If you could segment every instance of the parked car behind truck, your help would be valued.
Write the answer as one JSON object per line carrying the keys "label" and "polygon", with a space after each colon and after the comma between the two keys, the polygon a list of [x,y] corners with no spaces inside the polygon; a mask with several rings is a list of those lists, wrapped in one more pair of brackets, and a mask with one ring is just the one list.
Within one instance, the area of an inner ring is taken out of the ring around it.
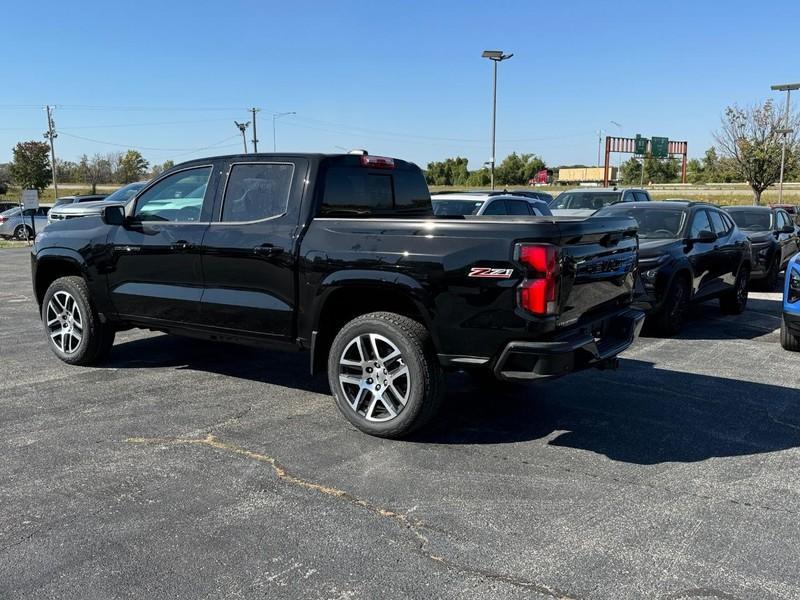
{"label": "parked car behind truck", "polygon": [[628,217],[569,219],[499,216],[434,218],[425,179],[419,167],[401,160],[366,155],[252,154],[200,159],[176,166],[145,187],[127,206],[109,205],[101,215],[52,223],[38,239],[32,254],[32,278],[47,341],[60,360],[75,365],[97,364],[109,354],[117,330],[139,327],[209,339],[310,352],[310,371],[326,370],[338,408],[355,427],[376,436],[400,437],[432,420],[442,402],[445,369],[473,369],[504,380],[531,381],[556,377],[589,367],[611,367],[638,334],[644,315],[631,307],[637,256],[636,222]]}
{"label": "parked car behind truck", "polygon": [[738,314],[744,311],[748,298],[749,275],[752,268],[751,247],[747,236],[739,230],[729,216],[717,207],[706,203],[678,200],[674,201],[617,204],[598,211],[597,216],[628,216],[636,219],[639,226],[640,252],[639,267],[651,307],[647,317],[648,326],[665,335],[674,335],[681,330],[689,303],[719,298],[721,311],[725,314]]}

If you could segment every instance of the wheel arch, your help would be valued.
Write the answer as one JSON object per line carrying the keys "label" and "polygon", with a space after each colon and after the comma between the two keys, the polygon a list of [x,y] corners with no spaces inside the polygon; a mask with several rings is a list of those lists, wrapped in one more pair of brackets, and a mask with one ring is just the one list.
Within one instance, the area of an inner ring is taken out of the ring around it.
{"label": "wheel arch", "polygon": [[87,280],[87,272],[85,263],[79,253],[64,248],[62,251],[56,252],[44,251],[36,256],[33,278],[34,292],[40,309],[46,291],[53,281],[63,276],[80,276]]}
{"label": "wheel arch", "polygon": [[432,327],[432,319],[426,307],[427,295],[418,282],[407,276],[399,274],[391,274],[391,282],[385,273],[380,273],[383,279],[366,278],[364,272],[354,272],[333,278],[328,278],[321,287],[313,306],[313,321],[311,335],[311,370],[312,374],[324,369],[330,347],[336,334],[346,323],[360,315],[375,312],[394,312],[419,321],[430,332],[436,347],[438,347],[435,332]]}

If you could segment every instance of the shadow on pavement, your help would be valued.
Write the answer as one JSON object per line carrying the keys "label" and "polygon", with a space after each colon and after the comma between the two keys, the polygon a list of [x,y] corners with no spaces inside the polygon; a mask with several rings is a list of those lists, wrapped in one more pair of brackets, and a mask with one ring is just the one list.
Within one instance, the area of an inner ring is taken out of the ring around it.
{"label": "shadow on pavement", "polygon": [[115,344],[109,360],[102,366],[118,368],[165,368],[186,369],[200,371],[325,394],[330,392],[325,374],[312,377],[309,373],[309,358],[307,353],[296,353],[265,350],[246,346],[201,340],[170,335],[159,335]]}
{"label": "shadow on pavement", "polygon": [[[549,438],[549,444],[596,452],[615,460],[640,464],[701,461],[709,458],[767,453],[800,446],[800,391],[790,388],[655,368],[654,363],[623,359],[619,371],[587,371],[556,381],[524,385],[495,384],[479,386],[468,374],[458,373],[447,375],[447,401],[438,425],[411,438],[411,442],[451,444],[503,444]],[[309,376],[308,355],[265,351],[260,349],[168,336],[158,336],[117,344],[107,366],[119,368],[163,368],[190,369],[325,394],[331,393],[324,375]]]}
{"label": "shadow on pavement", "polygon": [[466,374],[451,377],[449,404],[442,423],[437,429],[418,435],[415,441],[448,444],[498,444],[519,442],[548,437],[550,445],[581,449],[605,455],[614,460],[639,464],[655,464],[665,462],[693,462],[712,458],[767,453],[800,446],[800,392],[796,389],[654,368],[652,363],[634,360],[622,360],[620,370],[615,372],[587,371],[562,380],[539,384],[513,386],[502,392],[475,389]]}
{"label": "shadow on pavement", "polygon": [[[723,315],[720,310],[718,301],[711,301],[691,306],[686,317],[686,321],[680,333],[676,335],[671,339],[698,340],[721,340],[742,339],[746,340],[758,338],[772,333],[779,327],[782,301],[778,299],[752,298],[748,300],[747,308],[742,315]],[[646,326],[642,337],[657,338],[661,336],[651,333]]]}

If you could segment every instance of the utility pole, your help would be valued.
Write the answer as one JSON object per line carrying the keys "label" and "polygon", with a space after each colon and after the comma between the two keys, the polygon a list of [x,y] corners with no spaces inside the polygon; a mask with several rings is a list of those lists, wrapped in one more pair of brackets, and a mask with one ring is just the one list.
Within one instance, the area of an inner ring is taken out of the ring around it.
{"label": "utility pole", "polygon": [[784,128],[777,132],[783,134],[779,187],[779,198],[778,203],[781,204],[783,195],[783,185],[785,161],[787,137],[793,132],[789,127],[790,99],[790,91],[800,89],[800,82],[793,84],[774,85],[770,88],[774,91],[786,91],[785,120]]}
{"label": "utility pole", "polygon": [[601,157],[602,135],[602,130],[599,129],[597,132],[598,136],[598,158],[597,162],[598,166],[599,167],[601,163]]}
{"label": "utility pole", "polygon": [[52,111],[51,106],[47,105],[46,108],[47,114],[48,130],[43,136],[49,141],[52,167],[53,183],[54,187],[55,197],[58,198],[57,168],[53,140],[58,136],[54,129],[54,123],[52,117]]}
{"label": "utility pole", "polygon": [[253,135],[252,144],[253,142],[254,153],[258,153],[258,149],[257,145],[258,143],[256,125],[256,113],[261,110],[258,108],[254,107],[250,109],[252,114]]}
{"label": "utility pole", "polygon": [[237,127],[241,132],[243,141],[244,149],[244,153],[247,154],[247,150],[246,137],[245,133],[247,128],[250,124],[249,121],[245,123],[240,123],[234,120],[234,122]]}

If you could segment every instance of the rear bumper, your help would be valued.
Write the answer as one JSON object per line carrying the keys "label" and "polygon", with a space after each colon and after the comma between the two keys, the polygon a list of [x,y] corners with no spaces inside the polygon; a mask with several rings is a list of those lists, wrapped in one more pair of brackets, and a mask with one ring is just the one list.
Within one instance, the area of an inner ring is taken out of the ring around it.
{"label": "rear bumper", "polygon": [[521,341],[508,343],[495,363],[494,372],[499,379],[509,381],[531,381],[557,377],[576,371],[591,367],[605,368],[616,366],[616,357],[630,346],[640,334],[645,315],[641,310],[630,308],[624,311],[584,325],[556,340],[544,342],[533,342]]}

